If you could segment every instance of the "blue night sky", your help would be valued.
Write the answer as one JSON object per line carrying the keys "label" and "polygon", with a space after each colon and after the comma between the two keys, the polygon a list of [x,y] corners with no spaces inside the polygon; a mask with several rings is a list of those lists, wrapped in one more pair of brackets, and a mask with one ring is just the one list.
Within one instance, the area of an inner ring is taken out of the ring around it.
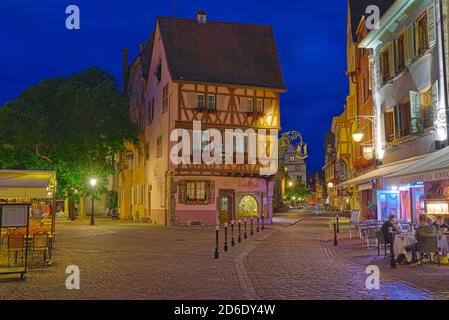
{"label": "blue night sky", "polygon": [[[1,64],[0,73],[0,105],[20,94],[23,89],[44,79],[78,72],[90,66],[98,66],[112,72],[119,81],[121,74],[121,49],[127,47],[130,51],[130,60],[135,57],[140,43],[147,39],[154,27],[156,16],[173,16],[173,1],[136,0],[118,1],[104,0],[76,1],[54,0],[1,0],[0,5],[0,39]],[[309,172],[321,169],[324,159],[324,133],[330,129],[332,116],[342,112],[348,89],[345,74],[346,60],[345,55],[347,0],[308,1],[262,0],[177,0],[177,11],[179,16],[194,19],[197,9],[207,10],[209,20],[262,24],[272,25],[277,43],[284,77],[289,92],[281,96],[282,130],[300,130],[309,146]],[[67,30],[65,26],[65,8],[71,4],[79,5],[81,15],[81,30]]]}

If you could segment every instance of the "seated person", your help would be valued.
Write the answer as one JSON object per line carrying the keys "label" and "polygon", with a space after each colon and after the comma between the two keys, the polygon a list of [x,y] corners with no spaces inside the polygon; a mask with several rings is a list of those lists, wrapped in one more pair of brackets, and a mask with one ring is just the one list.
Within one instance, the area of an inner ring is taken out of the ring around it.
{"label": "seated person", "polygon": [[397,217],[395,215],[391,215],[387,221],[382,225],[381,230],[384,236],[384,238],[386,243],[390,243],[390,229],[391,227],[393,232],[397,231],[397,230],[394,225],[397,221]]}
{"label": "seated person", "polygon": [[437,227],[439,231],[447,232],[449,229],[449,225],[447,225],[444,221],[444,217],[440,215],[438,215],[433,225]]}
{"label": "seated person", "polygon": [[437,236],[439,235],[439,231],[437,226],[434,224],[430,224],[428,223],[432,221],[426,216],[428,215],[421,215],[420,218],[420,225],[416,230],[415,239],[416,237],[417,242],[413,244],[406,246],[405,249],[407,252],[412,251],[413,253],[413,259],[415,263],[417,261],[416,254],[419,242],[422,237]]}

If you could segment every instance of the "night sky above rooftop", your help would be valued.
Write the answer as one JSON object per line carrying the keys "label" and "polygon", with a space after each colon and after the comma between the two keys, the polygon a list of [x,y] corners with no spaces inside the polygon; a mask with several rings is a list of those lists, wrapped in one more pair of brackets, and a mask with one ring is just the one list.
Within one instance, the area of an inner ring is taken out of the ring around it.
{"label": "night sky above rooftop", "polygon": [[[138,54],[139,44],[147,39],[154,28],[156,16],[173,16],[173,1],[134,0],[122,1],[98,0],[65,1],[61,0],[5,0],[0,2],[0,50],[1,54],[0,93],[0,105],[20,94],[23,89],[44,79],[78,72],[90,66],[98,66],[111,72],[119,81],[121,76],[121,49],[127,47],[130,51],[130,60]],[[346,26],[347,0],[304,1],[230,0],[225,1],[207,0],[176,0],[177,16],[194,19],[197,9],[207,10],[208,20],[262,24],[272,25],[279,53],[284,79],[288,92],[281,96],[282,130],[300,130],[309,146],[308,172],[319,170],[324,164],[324,133],[330,130],[332,117],[342,112],[348,90],[345,72]],[[81,30],[67,30],[65,26],[65,8],[72,3],[78,5],[81,12]]]}

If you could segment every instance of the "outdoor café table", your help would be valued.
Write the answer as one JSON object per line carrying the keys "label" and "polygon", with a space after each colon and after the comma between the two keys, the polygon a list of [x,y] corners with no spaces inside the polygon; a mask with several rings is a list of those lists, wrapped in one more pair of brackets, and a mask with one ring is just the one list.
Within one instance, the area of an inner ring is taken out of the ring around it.
{"label": "outdoor caf\u00e9 table", "polygon": [[396,235],[394,239],[394,247],[393,245],[395,257],[396,259],[399,255],[404,254],[407,262],[411,262],[413,258],[412,251],[408,252],[405,248],[410,245],[417,243],[417,241],[414,236],[404,235]]}

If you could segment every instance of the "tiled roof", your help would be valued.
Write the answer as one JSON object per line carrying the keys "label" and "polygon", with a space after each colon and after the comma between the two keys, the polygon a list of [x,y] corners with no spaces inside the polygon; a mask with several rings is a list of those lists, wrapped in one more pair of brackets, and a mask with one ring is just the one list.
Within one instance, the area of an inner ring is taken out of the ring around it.
{"label": "tiled roof", "polygon": [[173,80],[241,85],[281,89],[285,88],[272,28],[268,26],[232,23],[213,22],[201,23],[191,19],[164,17],[159,17],[158,21],[167,56],[169,69]]}
{"label": "tiled roof", "polygon": [[379,7],[381,17],[386,13],[391,6],[396,0],[349,0],[351,15],[352,36],[354,41],[356,40],[357,36],[357,28],[359,24],[362,17],[366,15],[366,10],[368,6],[374,5]]}

